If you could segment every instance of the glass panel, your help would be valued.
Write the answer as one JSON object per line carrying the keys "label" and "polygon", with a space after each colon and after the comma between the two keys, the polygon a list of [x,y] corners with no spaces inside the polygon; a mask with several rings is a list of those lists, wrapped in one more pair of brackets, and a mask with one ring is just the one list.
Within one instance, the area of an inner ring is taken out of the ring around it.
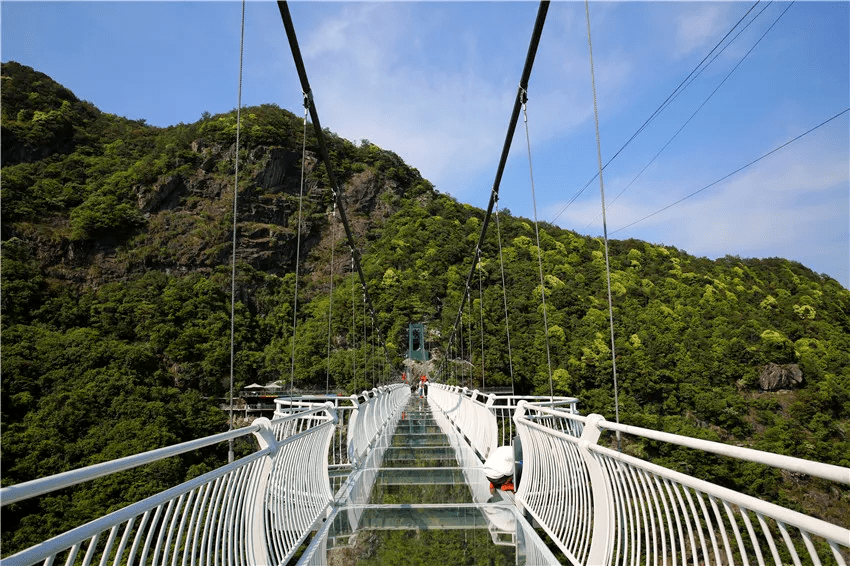
{"label": "glass panel", "polygon": [[395,435],[392,440],[392,446],[397,447],[439,446],[449,446],[448,439],[445,434],[439,433],[406,433]]}
{"label": "glass panel", "polygon": [[[325,564],[358,565],[408,564],[445,566],[459,564],[515,565],[557,563],[509,502],[498,492],[490,491],[477,458],[460,465],[453,443],[464,441],[446,436],[433,418],[426,399],[413,398],[403,414],[384,454],[381,469],[363,469],[364,489],[371,484],[372,488],[367,505],[348,505],[341,507],[327,531]],[[471,481],[475,491],[475,498],[467,481]]]}
{"label": "glass panel", "polygon": [[456,467],[439,467],[435,468],[383,468],[379,470],[376,479],[376,484],[393,485],[414,485],[419,484],[436,485],[451,485],[460,484],[466,486],[463,469]]}
{"label": "glass panel", "polygon": [[356,536],[348,539],[349,546],[328,549],[328,564],[356,564],[361,566],[397,564],[436,565],[475,565],[482,564],[504,566],[516,564],[515,549],[511,546],[497,546],[493,544],[490,534],[487,530],[477,529],[473,530],[421,530],[361,531]]}
{"label": "glass panel", "polygon": [[454,449],[450,447],[392,447],[388,448],[384,455],[383,465],[390,468],[411,467],[456,467],[458,464]]}
{"label": "glass panel", "polygon": [[462,479],[460,483],[448,484],[417,484],[413,485],[397,484],[386,484],[376,481],[369,500],[370,504],[407,504],[430,503],[473,503],[471,492]]}

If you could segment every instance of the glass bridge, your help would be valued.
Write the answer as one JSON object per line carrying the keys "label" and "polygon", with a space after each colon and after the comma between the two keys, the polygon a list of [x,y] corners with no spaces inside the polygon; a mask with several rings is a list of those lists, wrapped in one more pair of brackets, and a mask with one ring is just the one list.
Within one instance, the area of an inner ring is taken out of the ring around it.
{"label": "glass bridge", "polygon": [[[1,560],[3,566],[39,564],[89,565],[186,565],[523,564],[627,565],[846,564],[850,559],[850,531],[847,524],[837,525],[658,465],[617,450],[614,435],[641,438],[698,452],[706,458],[735,459],[780,469],[789,477],[804,474],[834,485],[833,493],[848,494],[850,469],[609,422],[598,415],[580,416],[575,398],[496,396],[433,383],[427,399],[413,398],[405,385],[386,386],[346,398],[308,397],[278,400],[275,416],[229,432],[0,489],[2,505],[17,503],[76,484],[243,437],[256,439],[254,453]],[[513,444],[522,461],[514,470],[515,492],[492,489],[482,465],[497,447]]]}

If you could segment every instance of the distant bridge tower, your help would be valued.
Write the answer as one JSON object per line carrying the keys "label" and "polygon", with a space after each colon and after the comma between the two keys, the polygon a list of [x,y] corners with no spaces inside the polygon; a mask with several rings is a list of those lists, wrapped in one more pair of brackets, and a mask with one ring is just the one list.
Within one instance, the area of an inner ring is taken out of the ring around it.
{"label": "distant bridge tower", "polygon": [[409,345],[407,358],[418,361],[430,361],[430,355],[425,346],[425,327],[424,323],[410,323],[408,330]]}

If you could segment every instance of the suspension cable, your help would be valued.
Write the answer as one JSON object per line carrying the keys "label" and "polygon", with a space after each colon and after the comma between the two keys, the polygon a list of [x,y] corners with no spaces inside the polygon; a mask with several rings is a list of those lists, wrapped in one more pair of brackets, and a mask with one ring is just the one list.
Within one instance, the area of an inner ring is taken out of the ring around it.
{"label": "suspension cable", "polygon": [[498,206],[497,204],[495,214],[497,233],[497,237],[499,250],[500,266],[502,285],[505,316],[505,326],[507,339],[508,357],[511,382],[511,389],[512,395],[516,394],[515,390],[510,336],[508,310],[506,295],[506,288],[503,256],[502,249]]}
{"label": "suspension cable", "polygon": [[[229,387],[230,391],[229,416],[229,430],[233,430],[233,405],[234,383],[235,349],[235,313],[236,279],[237,226],[237,215],[238,211],[237,204],[239,165],[240,132],[241,120],[241,104],[244,44],[245,14],[245,0],[243,0],[241,11],[240,51],[239,66],[237,114],[236,145],[234,171],[233,218],[232,236],[231,279],[230,344],[230,364]],[[228,463],[234,462],[233,439],[229,439],[228,444]]]}
{"label": "suspension cable", "polygon": [[[476,255],[473,259],[469,273],[466,280],[466,288],[468,289],[475,271],[478,251],[482,249],[485,235],[494,206],[498,199],[498,194],[501,180],[509,153],[519,115],[523,94],[527,89],[530,76],[549,6],[549,0],[542,0],[539,6],[517,93],[500,159],[486,212],[476,247]],[[461,301],[448,341],[449,345],[454,340],[466,297],[464,296]]]}
{"label": "suspension cable", "polygon": [[[278,0],[279,11],[284,25],[288,40],[313,126],[318,150],[326,169],[330,185],[346,235],[353,259],[353,266],[358,274],[371,317],[375,318],[375,311],[368,290],[367,282],[361,266],[359,251],[345,211],[343,196],[336,178],[325,140],[324,133],[321,126],[303,60],[298,43],[287,2]],[[385,342],[378,327],[379,339],[383,344]]]}
{"label": "suspension cable", "polygon": [[471,293],[468,286],[466,291],[469,304],[468,331],[469,348],[468,349],[470,358],[469,379],[469,386],[472,387],[474,375],[474,339],[472,331],[472,323],[473,317]]}
{"label": "suspension cable", "polygon": [[[603,166],[603,170],[655,119],[692,81],[688,82],[691,77],[695,77],[695,73],[700,74],[714,59],[704,66],[702,65],[711,55],[741,23],[749,14],[761,0],[757,0],[749,9],[711,50],[703,59],[680,83],[673,91],[638,129]],[[584,191],[596,178],[597,172],[591,177],[582,188],[574,194],[564,207],[554,216],[550,222],[554,223],[564,212]]]}
{"label": "suspension cable", "polygon": [[[461,319],[461,323],[459,327],[459,359],[461,364],[460,371],[460,382],[461,386],[463,386],[465,374],[465,370],[464,361],[465,363],[464,354],[463,329],[463,322]],[[461,310],[461,318],[463,314]]]}
{"label": "suspension cable", "polygon": [[619,232],[636,224],[654,216],[704,191],[762,160],[798,140],[811,133],[846,113],[850,111],[850,107],[848,107],[817,125],[778,146],[766,153],[718,179],[701,188],[654,212],[638,219],[613,231],[612,234]]}
{"label": "suspension cable", "polygon": [[[788,10],[793,5],[792,1],[786,8],[748,51],[741,58],[735,66],[731,69],[714,89],[696,109],[682,125],[668,140],[661,148],[637,174],[615,197],[607,206],[611,207],[625,191],[629,189],[658,158],[695,117],[744,61]],[[747,28],[770,4],[768,4],[739,33],[743,33]],[[597,216],[584,228],[587,229],[600,216]],[[719,56],[726,47],[732,43],[728,43],[715,57]]]}
{"label": "suspension cable", "polygon": [[527,97],[524,92],[522,107],[526,137],[531,190],[534,216],[534,224],[537,248],[537,252],[539,275],[541,286],[541,297],[543,313],[544,332],[547,360],[547,364],[550,394],[550,400],[553,400],[554,394],[550,349],[550,345],[548,335],[548,320],[546,304],[545,281],[543,273],[542,260],[542,247],[540,241],[536,202],[535,189],[533,173],[531,149],[527,113]]}
{"label": "suspension cable", "polygon": [[306,167],[306,145],[307,123],[307,101],[305,96],[304,102],[305,110],[303,121],[303,125],[301,171],[301,179],[299,193],[299,203],[297,223],[296,254],[295,277],[293,320],[291,352],[290,397],[292,397],[293,393],[295,366],[295,347],[297,335],[297,320],[298,302],[300,259],[300,249],[303,197]]}
{"label": "suspension cable", "polygon": [[485,387],[485,357],[484,334],[483,311],[482,273],[483,269],[481,265],[481,258],[478,263],[479,267],[479,289],[480,323],[481,353],[482,386],[482,391]]}
{"label": "suspension cable", "polygon": [[366,306],[365,293],[362,298],[363,306],[363,338],[362,345],[364,354],[363,355],[363,369],[364,383],[368,384],[367,354],[368,353],[367,330],[366,310]]}
{"label": "suspension cable", "polygon": [[[619,409],[614,330],[614,325],[611,286],[611,279],[608,248],[607,230],[603,176],[603,166],[601,154],[601,141],[599,127],[597,100],[592,50],[590,17],[588,0],[585,1],[588,36],[589,55],[594,108],[594,112],[598,160],[600,189],[603,219],[603,232],[609,315],[609,321],[612,361],[615,411],[616,422],[619,423]],[[618,430],[617,442],[618,452],[620,449],[620,435]]]}
{"label": "suspension cable", "polygon": [[[357,378],[357,366],[356,343],[356,296],[355,287],[356,281],[352,280],[352,292],[351,296],[352,304],[352,330],[351,334],[353,359],[353,382],[356,388],[357,384],[356,380]],[[352,271],[354,268],[354,255],[352,251],[351,263],[352,261]]]}
{"label": "suspension cable", "polygon": [[330,278],[329,306],[328,313],[328,335],[327,354],[326,377],[326,395],[329,395],[329,382],[331,359],[332,318],[333,307],[334,273],[335,231],[336,207],[336,201],[333,205],[333,210],[331,218],[331,234],[332,238],[331,243]]}

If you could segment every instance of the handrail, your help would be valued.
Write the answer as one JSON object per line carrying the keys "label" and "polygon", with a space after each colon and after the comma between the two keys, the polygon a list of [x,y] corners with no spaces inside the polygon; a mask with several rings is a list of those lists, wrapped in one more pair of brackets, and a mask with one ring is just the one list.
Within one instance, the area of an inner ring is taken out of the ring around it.
{"label": "handrail", "polygon": [[782,519],[785,523],[805,525],[811,534],[838,541],[844,540],[850,543],[850,531],[817,518],[732,490],[643,460],[606,447],[598,446],[589,446],[590,450],[608,457],[614,460],[632,465],[656,474],[665,474],[668,478],[688,487],[711,494],[740,507],[759,513]]}
{"label": "handrail", "polygon": [[22,566],[36,563],[55,555],[85,540],[89,540],[117,524],[125,523],[130,518],[148,513],[154,509],[213,481],[245,467],[269,453],[270,449],[264,449],[172,488],[82,525],[14,555],[2,559],[3,566]]}
{"label": "handrail", "polygon": [[25,482],[0,489],[0,506],[4,506],[115,473],[150,463],[154,461],[210,446],[222,442],[259,431],[258,424],[246,427],[154,450],[53,475]]}
{"label": "handrail", "polygon": [[571,397],[532,396],[484,394],[478,390],[470,390],[464,387],[434,383],[430,389],[429,397],[447,417],[454,427],[464,435],[482,460],[486,460],[490,453],[498,447],[512,444],[515,434],[512,417],[518,403],[531,401],[542,406],[565,407],[571,414],[575,413],[578,399]]}
{"label": "handrail", "polygon": [[348,448],[347,452],[349,462],[355,466],[360,465],[382,428],[409,394],[408,386],[401,384],[393,384],[362,392],[361,396],[352,395],[351,400],[355,407],[348,421],[347,440]]}
{"label": "handrail", "polygon": [[563,413],[534,403],[534,407],[537,412],[585,423],[589,417],[594,416],[594,425],[601,429],[621,432],[637,436],[747,461],[766,465],[850,485],[850,468],[784,455],[713,441],[678,435],[645,428],[616,423],[605,420],[601,415],[591,415],[584,417]]}
{"label": "handrail", "polygon": [[352,400],[352,396],[302,395],[295,397],[286,397],[275,399],[275,418],[286,416],[293,407],[313,406],[323,403],[332,403],[335,407],[338,421],[334,431],[329,450],[329,467],[336,469],[350,468],[352,464],[348,456],[348,444],[347,433],[352,417],[357,406],[357,402]]}
{"label": "handrail", "polygon": [[[100,518],[4,559],[3,566],[29,565],[39,562],[53,563],[59,553],[68,553],[61,558],[68,564],[75,563],[84,544],[89,541],[83,564],[112,562],[125,564],[174,563],[178,560],[205,563],[279,564],[289,559],[325,513],[332,500],[328,474],[327,451],[338,419],[333,404],[329,402],[304,408],[290,415],[272,420],[261,418],[248,427],[23,484],[3,489],[4,505],[21,500],[20,493],[44,493],[105,475],[106,467],[118,471],[248,434],[255,434],[260,449],[244,458]],[[12,487],[16,498],[11,501],[4,497]],[[102,539],[108,535],[105,547]]]}
{"label": "handrail", "polygon": [[[630,566],[641,563],[764,563],[770,555],[776,563],[820,563],[830,552],[840,566],[850,551],[850,529],[779,506],[597,444],[603,431],[610,430],[847,483],[848,468],[609,422],[599,415],[576,415],[576,400],[485,395],[478,391],[433,384],[429,396],[444,422],[483,447],[509,406],[517,404],[512,420],[522,441],[524,462],[515,502],[549,535],[573,565]],[[328,474],[328,449],[340,424],[339,410],[351,413],[346,424],[355,468],[336,497],[346,502],[351,524],[359,522],[357,504],[365,502],[391,430],[410,391],[405,385],[396,384],[316,405],[307,399],[287,399],[291,413],[273,420],[259,419],[249,427],[1,489],[2,505],[105,475],[107,467],[118,471],[252,433],[261,448],[249,456],[67,532],[3,560],[3,566],[21,566],[44,562],[120,564],[169,563],[286,564],[313,530],[337,514]],[[478,448],[464,466],[473,466],[482,453]]]}
{"label": "handrail", "polygon": [[482,460],[486,460],[490,453],[497,448],[498,440],[498,427],[495,414],[490,409],[496,396],[490,395],[485,398],[487,402],[483,402],[478,398],[484,396],[477,390],[460,389],[453,386],[445,386],[441,384],[434,384],[430,389],[429,397],[434,404],[440,408],[452,424],[469,440],[470,444]]}
{"label": "handrail", "polygon": [[[551,537],[572,564],[628,565],[653,562],[696,563],[763,563],[769,554],[778,565],[790,561],[797,565],[808,560],[818,565],[829,551],[841,566],[850,550],[850,530],[611,449],[597,444],[603,430],[611,430],[767,465],[808,473],[814,476],[844,482],[850,469],[795,458],[613,423],[596,414],[584,417],[533,403],[521,402],[514,417],[523,445],[523,476],[515,499]],[[828,552],[814,543],[818,540],[827,544]]]}

